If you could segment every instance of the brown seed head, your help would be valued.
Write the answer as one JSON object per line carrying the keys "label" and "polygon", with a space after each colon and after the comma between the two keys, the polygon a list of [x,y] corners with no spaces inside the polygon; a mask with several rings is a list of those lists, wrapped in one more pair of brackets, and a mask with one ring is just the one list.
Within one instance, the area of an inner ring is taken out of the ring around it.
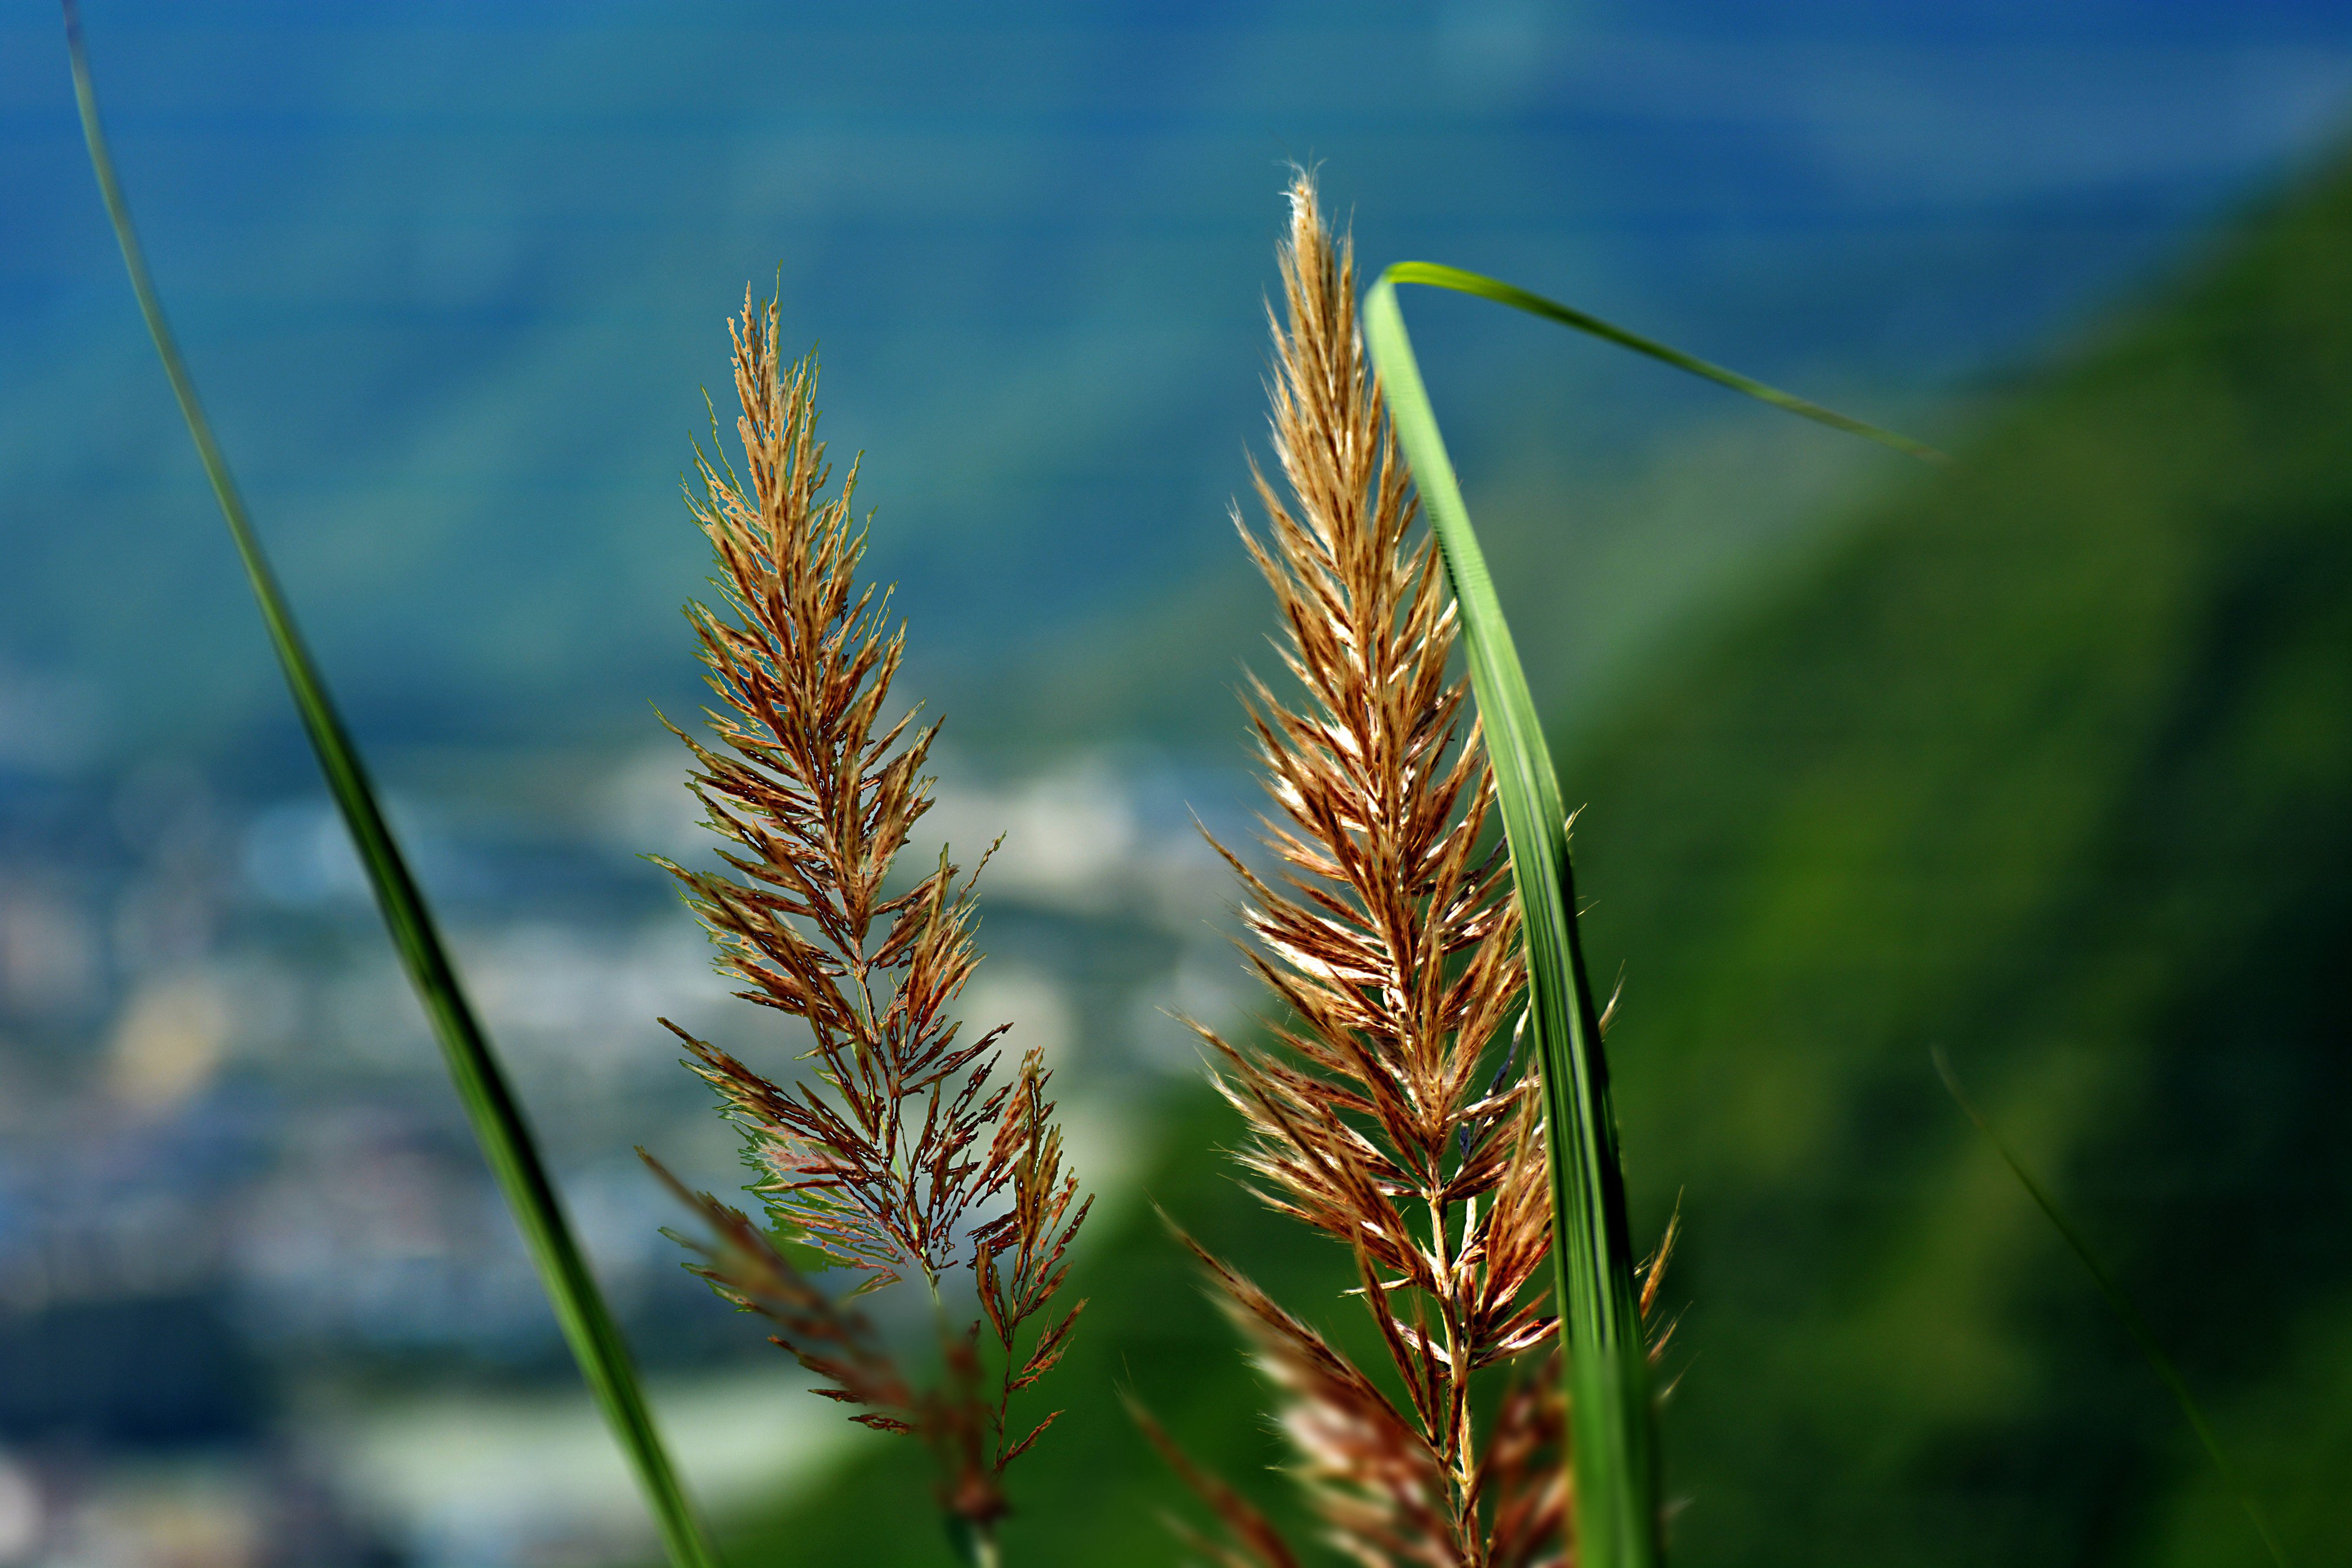
{"label": "brown seed head", "polygon": [[[971,940],[974,883],[946,855],[901,892],[887,890],[897,856],[933,799],[923,768],[937,727],[914,728],[911,711],[884,722],[905,639],[888,622],[887,599],[856,581],[866,535],[854,515],[855,466],[835,492],[816,425],[814,361],[779,361],[776,304],[747,299],[731,329],[742,467],[698,448],[689,507],[716,554],[719,608],[687,607],[716,706],[709,744],[674,727],[698,765],[690,779],[727,869],[703,873],[660,862],[683,885],[742,998],[802,1020],[812,1040],[805,1074],[779,1083],[718,1047],[675,1030],[744,1138],[768,1228],[705,1197],[693,1199],[717,1238],[699,1269],[725,1296],[778,1325],[776,1339],[832,1385],[818,1392],[865,1407],[853,1420],[921,1436],[940,1460],[941,1498],[954,1513],[983,1525],[1003,1511],[999,1475],[1054,1418],[1018,1435],[1007,1428],[1010,1401],[1058,1361],[1084,1301],[1055,1320],[1047,1312],[1089,1204],[1066,1171],[1043,1058],[1034,1050],[1003,1075],[1000,1028],[964,1040],[951,1011],[978,959]],[[851,1297],[917,1275],[937,1295],[948,1273],[971,1271],[983,1320],[944,1338],[944,1383],[929,1390],[910,1385],[857,1314],[795,1267],[778,1237],[856,1281]]]}
{"label": "brown seed head", "polygon": [[[1517,1051],[1510,1023],[1524,1009],[1524,968],[1504,849],[1488,830],[1495,793],[1463,682],[1447,678],[1457,621],[1432,539],[1415,529],[1416,507],[1359,336],[1351,248],[1325,227],[1311,178],[1294,180],[1270,391],[1276,481],[1252,464],[1264,534],[1234,522],[1277,601],[1286,689],[1252,680],[1245,700],[1274,807],[1264,839],[1280,871],[1267,877],[1226,853],[1244,889],[1252,964],[1286,1011],[1264,1043],[1234,1042],[1204,1029],[1221,1089],[1250,1129],[1239,1158],[1268,1204],[1337,1239],[1355,1257],[1359,1289],[1403,1390],[1395,1402],[1329,1342],[1205,1251],[1214,1288],[1285,1399],[1283,1419],[1331,1541],[1361,1563],[1452,1568],[1529,1568],[1565,1562],[1570,1513],[1560,1385],[1542,1286],[1552,1227],[1535,1064]],[[1492,1418],[1474,1418],[1473,1380],[1489,1367],[1508,1381]]]}

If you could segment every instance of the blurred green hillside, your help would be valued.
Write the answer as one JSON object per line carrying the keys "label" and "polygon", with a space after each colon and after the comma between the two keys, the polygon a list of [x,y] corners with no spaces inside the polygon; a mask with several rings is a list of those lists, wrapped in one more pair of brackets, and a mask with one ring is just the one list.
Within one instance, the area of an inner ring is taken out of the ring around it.
{"label": "blurred green hillside", "polygon": [[[1799,581],[1687,635],[1678,660],[1565,749],[1597,965],[1627,973],[1623,1021],[1612,1038],[1639,1231],[1654,1234],[1682,1190],[1689,1238],[1668,1295],[1687,1304],[1667,1426],[1678,1561],[1692,1563],[2252,1563],[2261,1549],[2074,1260],[1936,1085],[1927,1051],[1939,1043],[2101,1245],[2177,1357],[2304,1563],[2352,1560],[2352,1256],[2342,1244],[2352,1177],[2345,961],[2352,904],[2352,172],[2260,216],[2242,242],[2008,406],[1949,476],[1922,476],[1846,528]],[[1055,1380],[1074,1409],[1019,1477],[1009,1563],[1176,1561],[1150,1515],[1182,1501],[1114,1408],[1112,1383],[1129,1379],[1197,1448],[1256,1487],[1276,1454],[1249,1377],[1166,1237],[1146,1217],[1088,1258],[1083,1346]],[[1342,1263],[1255,1212],[1218,1166],[1228,1124],[1197,1098],[1172,1112],[1151,1190],[1185,1223],[1302,1304]],[[918,1471],[882,1457],[740,1539],[736,1562],[941,1561]]]}
{"label": "blurred green hillside", "polygon": [[2075,1208],[2213,1408],[2305,1563],[2352,1556],[2344,1416],[2352,1263],[2342,1246],[2352,1153],[2340,1130],[2352,1075],[2342,969],[2352,905],[2352,178],[2340,173],[2002,418],[1949,481],[1923,484],[1853,534],[1811,580],[1670,674],[1573,757],[1595,953],[1628,965],[1626,1023],[1613,1043],[1635,1185],[1654,1212],[1688,1183],[1691,1370],[1670,1431],[1692,1562],[2221,1563],[2260,1558],[2252,1534],[2209,1493],[2205,1463],[2072,1260],[1934,1085],[1925,1052],[1940,1042]]}

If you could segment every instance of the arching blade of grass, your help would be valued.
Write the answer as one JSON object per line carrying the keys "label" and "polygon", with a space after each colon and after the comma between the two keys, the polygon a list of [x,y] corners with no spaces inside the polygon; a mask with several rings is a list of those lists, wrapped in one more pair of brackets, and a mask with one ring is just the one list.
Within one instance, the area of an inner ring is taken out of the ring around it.
{"label": "arching blade of grass", "polygon": [[1387,274],[1366,296],[1363,328],[1396,430],[1444,555],[1460,612],[1479,719],[1496,786],[1524,925],[1537,1050],[1542,1062],[1555,1226],[1554,1259],[1566,1354],[1579,1562],[1590,1568],[1643,1568],[1659,1561],[1657,1455],[1616,1131],[1598,1023],[1574,919],[1572,870],[1559,788],[1535,706],[1418,371]]}
{"label": "arching blade of grass", "polygon": [[1423,283],[1478,295],[1559,321],[1802,415],[1935,462],[1943,456],[1921,444],[1813,404],[1491,278],[1430,263],[1401,263],[1387,269],[1367,293],[1363,316],[1367,347],[1381,380],[1390,413],[1443,553],[1460,611],[1473,685],[1505,826],[1524,922],[1537,1047],[1542,1063],[1555,1226],[1555,1259],[1570,1406],[1579,1561],[1588,1568],[1647,1568],[1660,1561],[1658,1461],[1615,1123],[1597,1015],[1578,933],[1567,824],[1552,761],[1517,655],[1442,438],[1394,295],[1397,283]]}
{"label": "arching blade of grass", "polygon": [[1927,462],[1947,465],[1948,455],[1915,439],[1853,417],[1686,353],[1589,314],[1484,275],[1430,262],[1402,262],[1386,268],[1375,287],[1411,283],[1461,292],[1501,303],[1603,340],[1819,423],[1870,440]]}
{"label": "arching blade of grass", "polygon": [[1993,1126],[1967,1094],[1941,1048],[1935,1048],[1930,1055],[1948,1093],[1990,1143],[2074,1252],[2158,1377],[2174,1397],[2184,1417],[2232,1492],[2279,1568],[2288,1568],[2288,1559],[2253,1494],[2221,1446],[2218,1437],[2190,1393],[2183,1377],[2157,1341],[2154,1333],[2086,1240],[2013,1147]]}
{"label": "arching blade of grass", "polygon": [[543,1286],[577,1361],[641,1484],[672,1563],[679,1568],[717,1568],[718,1561],[665,1450],[627,1349],[571,1231],[522,1115],[457,977],[431,916],[257,540],[160,306],[106,145],[73,0],[63,0],[73,79],[92,164],[139,305],[243,565],[302,723],[362,860],[387,927],[433,1027],[472,1128],[533,1256]]}

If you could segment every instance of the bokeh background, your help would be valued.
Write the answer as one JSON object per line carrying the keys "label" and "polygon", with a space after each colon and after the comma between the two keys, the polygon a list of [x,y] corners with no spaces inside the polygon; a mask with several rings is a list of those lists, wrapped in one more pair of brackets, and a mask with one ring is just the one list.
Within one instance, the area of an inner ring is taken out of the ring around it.
{"label": "bokeh background", "polygon": [[[1407,308],[1576,800],[1593,951],[1627,986],[1612,1041],[1638,1230],[1686,1216],[1669,1453],[1679,1563],[2251,1563],[2261,1548],[2079,1269],[1936,1086],[1927,1052],[1943,1045],[2109,1254],[2305,1563],[2352,1557],[2352,1273],[2346,965],[2352,859],[2352,15],[2335,4],[1782,3],[1073,5],[90,3],[86,19],[118,157],[165,297],[256,515],[446,919],[698,1490],[742,1563],[944,1561],[911,1458],[802,1395],[784,1360],[683,1276],[634,1144],[724,1185],[730,1145],[653,1017],[773,1051],[708,973],[697,932],[642,852],[698,853],[677,753],[653,718],[698,701],[678,606],[706,569],[676,491],[745,285],[781,287],[787,340],[821,344],[835,451],[866,450],[873,557],[913,628],[908,687],[947,717],[937,830],[965,845],[1001,832],[971,1012],[1013,1020],[1060,1064],[1078,1160],[1104,1198],[1077,1264],[1093,1305],[1007,1538],[1016,1563],[1179,1561],[1155,1514],[1189,1506],[1116,1408],[1123,1384],[1270,1507],[1286,1507],[1259,1389],[1144,1198],[1336,1324],[1346,1268],[1254,1210],[1216,1153],[1231,1134],[1171,1009],[1243,1028],[1257,1003],[1230,947],[1225,883],[1192,824],[1245,833],[1253,800],[1233,687],[1272,623],[1224,519],[1263,429],[1264,302],[1287,165],[1313,162],[1369,264],[1423,256],[1498,274],[1959,452],[1947,478],[1486,305],[1416,296]],[[79,141],[56,15],[31,3],[0,14],[0,1563],[92,1565],[608,1563],[646,1559],[651,1536],[581,1392],[343,847],[126,288]]]}

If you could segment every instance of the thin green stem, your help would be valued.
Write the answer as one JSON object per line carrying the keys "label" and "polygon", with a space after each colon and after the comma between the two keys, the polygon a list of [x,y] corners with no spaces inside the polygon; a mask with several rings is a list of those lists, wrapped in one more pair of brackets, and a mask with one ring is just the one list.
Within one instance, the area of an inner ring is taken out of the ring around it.
{"label": "thin green stem", "polygon": [[993,1524],[976,1523],[961,1515],[952,1513],[948,1516],[947,1524],[950,1543],[958,1561],[968,1568],[1003,1568],[1002,1548]]}
{"label": "thin green stem", "polygon": [[163,313],[108,150],[74,1],[62,0],[73,80],[92,167],[143,319],[230,533],[302,724],[367,873],[379,909],[435,1033],[475,1135],[517,1221],[571,1349],[646,1496],[670,1561],[679,1568],[717,1568],[719,1562],[664,1448],[629,1354],[574,1238],[517,1103],[458,979],[437,929],[258,540]]}
{"label": "thin green stem", "polygon": [[2247,1482],[2224,1450],[2216,1433],[2195,1401],[2182,1375],[2160,1346],[2154,1333],[2088,1242],[2010,1143],[1991,1124],[1966,1092],[1940,1046],[1931,1050],[1931,1059],[1948,1093],[1989,1142],[2070,1248],[2179,1406],[2186,1421],[2233,1494],[2279,1568],[2289,1568],[2289,1560]]}

